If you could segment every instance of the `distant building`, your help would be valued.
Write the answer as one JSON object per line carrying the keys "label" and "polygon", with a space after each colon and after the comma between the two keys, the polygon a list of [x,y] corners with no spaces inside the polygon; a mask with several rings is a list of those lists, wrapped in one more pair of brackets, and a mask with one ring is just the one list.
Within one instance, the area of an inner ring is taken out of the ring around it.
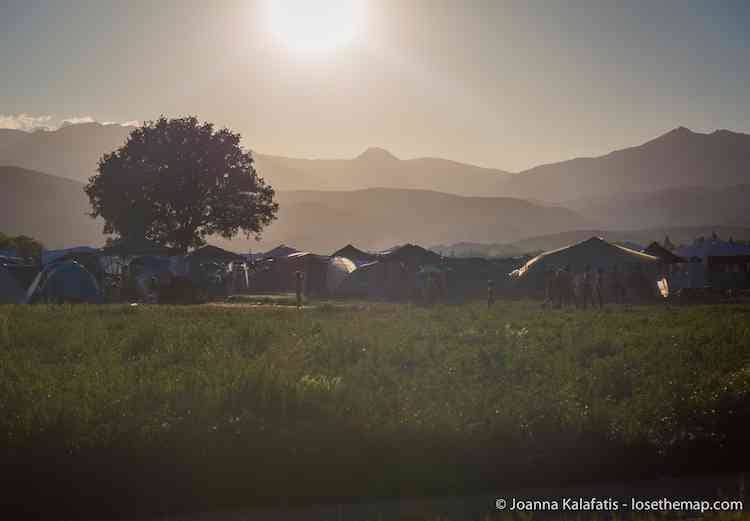
{"label": "distant building", "polygon": [[709,287],[719,289],[750,289],[750,246],[739,244],[733,241],[722,241],[714,233],[711,239],[699,238],[691,245],[678,247],[674,253],[688,261],[684,266],[685,273],[691,274],[688,281],[684,282],[684,287]]}

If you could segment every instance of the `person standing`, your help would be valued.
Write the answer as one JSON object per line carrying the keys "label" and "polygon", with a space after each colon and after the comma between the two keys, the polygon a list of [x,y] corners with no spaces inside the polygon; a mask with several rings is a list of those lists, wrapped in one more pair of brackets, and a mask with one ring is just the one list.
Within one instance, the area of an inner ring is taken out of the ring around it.
{"label": "person standing", "polygon": [[622,275],[617,265],[614,265],[612,275],[612,286],[615,298],[615,302],[618,304],[622,304],[624,302],[625,292],[625,287]]}
{"label": "person standing", "polygon": [[487,301],[488,309],[492,307],[495,301],[494,281],[491,278],[487,283]]}
{"label": "person standing", "polygon": [[299,270],[295,272],[295,282],[296,304],[297,308],[300,309],[302,308],[302,302],[303,280],[303,272]]}
{"label": "person standing", "polygon": [[593,295],[593,276],[590,265],[586,265],[585,269],[581,277],[581,282],[580,286],[582,302],[582,306],[585,311],[589,302],[593,305],[592,293]]}
{"label": "person standing", "polygon": [[557,296],[556,285],[557,287],[557,271],[551,267],[546,270],[545,275],[545,299],[542,306],[544,308],[551,307],[553,306]]}
{"label": "person standing", "polygon": [[594,280],[594,297],[599,306],[600,309],[603,309],[604,297],[603,295],[604,291],[604,272],[603,268],[599,267],[596,272]]}
{"label": "person standing", "polygon": [[562,307],[568,304],[575,304],[575,296],[573,276],[569,263],[565,268],[559,271],[558,275],[559,289],[558,287],[559,295],[559,305]]}

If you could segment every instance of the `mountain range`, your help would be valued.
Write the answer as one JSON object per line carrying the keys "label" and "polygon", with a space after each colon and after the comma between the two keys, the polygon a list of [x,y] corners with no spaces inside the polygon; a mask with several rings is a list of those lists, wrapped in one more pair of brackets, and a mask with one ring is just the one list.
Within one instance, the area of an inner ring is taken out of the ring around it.
{"label": "mountain range", "polygon": [[26,235],[39,239],[47,248],[58,248],[77,245],[101,245],[104,241],[102,234],[103,221],[91,219],[85,214],[90,211],[88,199],[80,182],[17,167],[0,166],[0,231],[10,235]]}
{"label": "mountain range", "polygon": [[615,151],[603,156],[591,158],[580,158],[531,168],[512,177],[507,187],[506,195],[525,198],[530,197],[546,201],[561,202],[590,197],[598,197],[623,193],[644,193],[671,188],[700,187],[725,187],[750,183],[750,135],[723,130],[707,134],[694,132],[684,127],[679,127],[641,145]]}
{"label": "mountain range", "polygon": [[[284,241],[298,248],[330,253],[350,241],[371,249],[381,249],[408,242],[433,243],[458,240],[463,237],[479,242],[496,240],[510,241],[533,235],[540,229],[552,233],[586,225],[586,221],[567,208],[543,207],[522,200],[506,198],[471,198],[431,191],[392,189],[367,189],[352,191],[280,191],[277,197],[281,208],[278,219],[264,233],[262,242],[240,238],[229,241],[217,238],[211,242],[238,251],[269,249]],[[89,204],[80,182],[16,167],[0,167],[0,183],[5,189],[0,196],[0,219],[5,233],[29,235],[39,239],[49,248],[86,244],[98,245],[103,243],[102,221],[88,218]]]}
{"label": "mountain range", "polygon": [[[258,248],[284,241],[300,248],[324,251],[349,242],[373,249],[407,241],[429,244],[449,244],[454,242],[507,243],[530,237],[584,229],[627,230],[706,226],[750,226],[746,203],[750,194],[750,135],[722,130],[706,134],[679,127],[643,144],[591,158],[579,158],[512,173],[435,158],[400,159],[382,148],[371,148],[351,159],[298,159],[254,153],[258,172],[277,190],[281,208],[278,220],[266,230],[262,244],[238,240],[233,242],[235,249]],[[103,154],[122,146],[132,128],[85,122],[50,131],[25,132],[0,128],[0,165],[18,167],[2,169],[0,199],[3,232],[33,234],[49,244],[102,243],[101,225],[85,216],[89,204],[81,190]]]}
{"label": "mountain range", "polygon": [[83,123],[64,126],[56,130],[38,130],[31,132],[16,130],[7,130],[0,135],[0,164],[20,167],[83,182],[95,173],[100,157],[105,153],[113,151],[123,145],[133,127],[124,127],[118,124],[104,125],[97,123]]}
{"label": "mountain range", "polygon": [[466,196],[504,196],[506,191],[505,186],[512,175],[505,171],[485,168],[437,158],[421,158],[401,160],[383,148],[369,148],[353,159],[299,159],[257,154],[256,158],[258,170],[280,190],[356,190],[376,187],[430,190]]}

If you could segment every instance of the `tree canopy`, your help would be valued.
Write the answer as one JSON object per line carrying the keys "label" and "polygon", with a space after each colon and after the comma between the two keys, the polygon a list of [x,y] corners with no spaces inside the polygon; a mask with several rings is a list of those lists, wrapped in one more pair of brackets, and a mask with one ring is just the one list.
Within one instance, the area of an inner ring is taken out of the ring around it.
{"label": "tree canopy", "polygon": [[162,118],[146,123],[132,132],[123,147],[102,157],[98,166],[98,173],[90,178],[85,190],[94,209],[89,215],[105,219],[104,232],[126,238],[142,238],[183,251],[204,245],[206,236],[217,235],[229,239],[241,232],[257,238],[262,230],[276,218],[278,205],[274,200],[275,192],[255,170],[252,155],[240,146],[240,135],[225,128],[216,131],[211,123],[200,123],[195,116],[172,119]]}
{"label": "tree canopy", "polygon": [[14,236],[8,236],[0,232],[0,250],[10,250],[15,251],[15,254],[23,258],[39,259],[44,248],[43,244],[35,239],[24,235]]}

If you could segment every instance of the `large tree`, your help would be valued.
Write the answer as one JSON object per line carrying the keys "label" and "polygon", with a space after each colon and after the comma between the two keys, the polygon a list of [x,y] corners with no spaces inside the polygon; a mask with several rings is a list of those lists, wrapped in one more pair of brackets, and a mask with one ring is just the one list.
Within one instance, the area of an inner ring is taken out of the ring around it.
{"label": "large tree", "polygon": [[256,172],[252,155],[240,147],[240,135],[225,129],[215,130],[213,124],[200,122],[193,116],[175,119],[160,118],[133,130],[123,147],[102,157],[98,166],[98,173],[91,178],[85,189],[93,208],[92,217],[102,217],[105,221],[104,232],[122,237],[145,238],[165,246],[174,247],[183,251],[203,245],[207,236],[216,234],[229,239],[241,232],[258,237],[262,229],[274,220],[279,206],[274,201],[274,191]]}

